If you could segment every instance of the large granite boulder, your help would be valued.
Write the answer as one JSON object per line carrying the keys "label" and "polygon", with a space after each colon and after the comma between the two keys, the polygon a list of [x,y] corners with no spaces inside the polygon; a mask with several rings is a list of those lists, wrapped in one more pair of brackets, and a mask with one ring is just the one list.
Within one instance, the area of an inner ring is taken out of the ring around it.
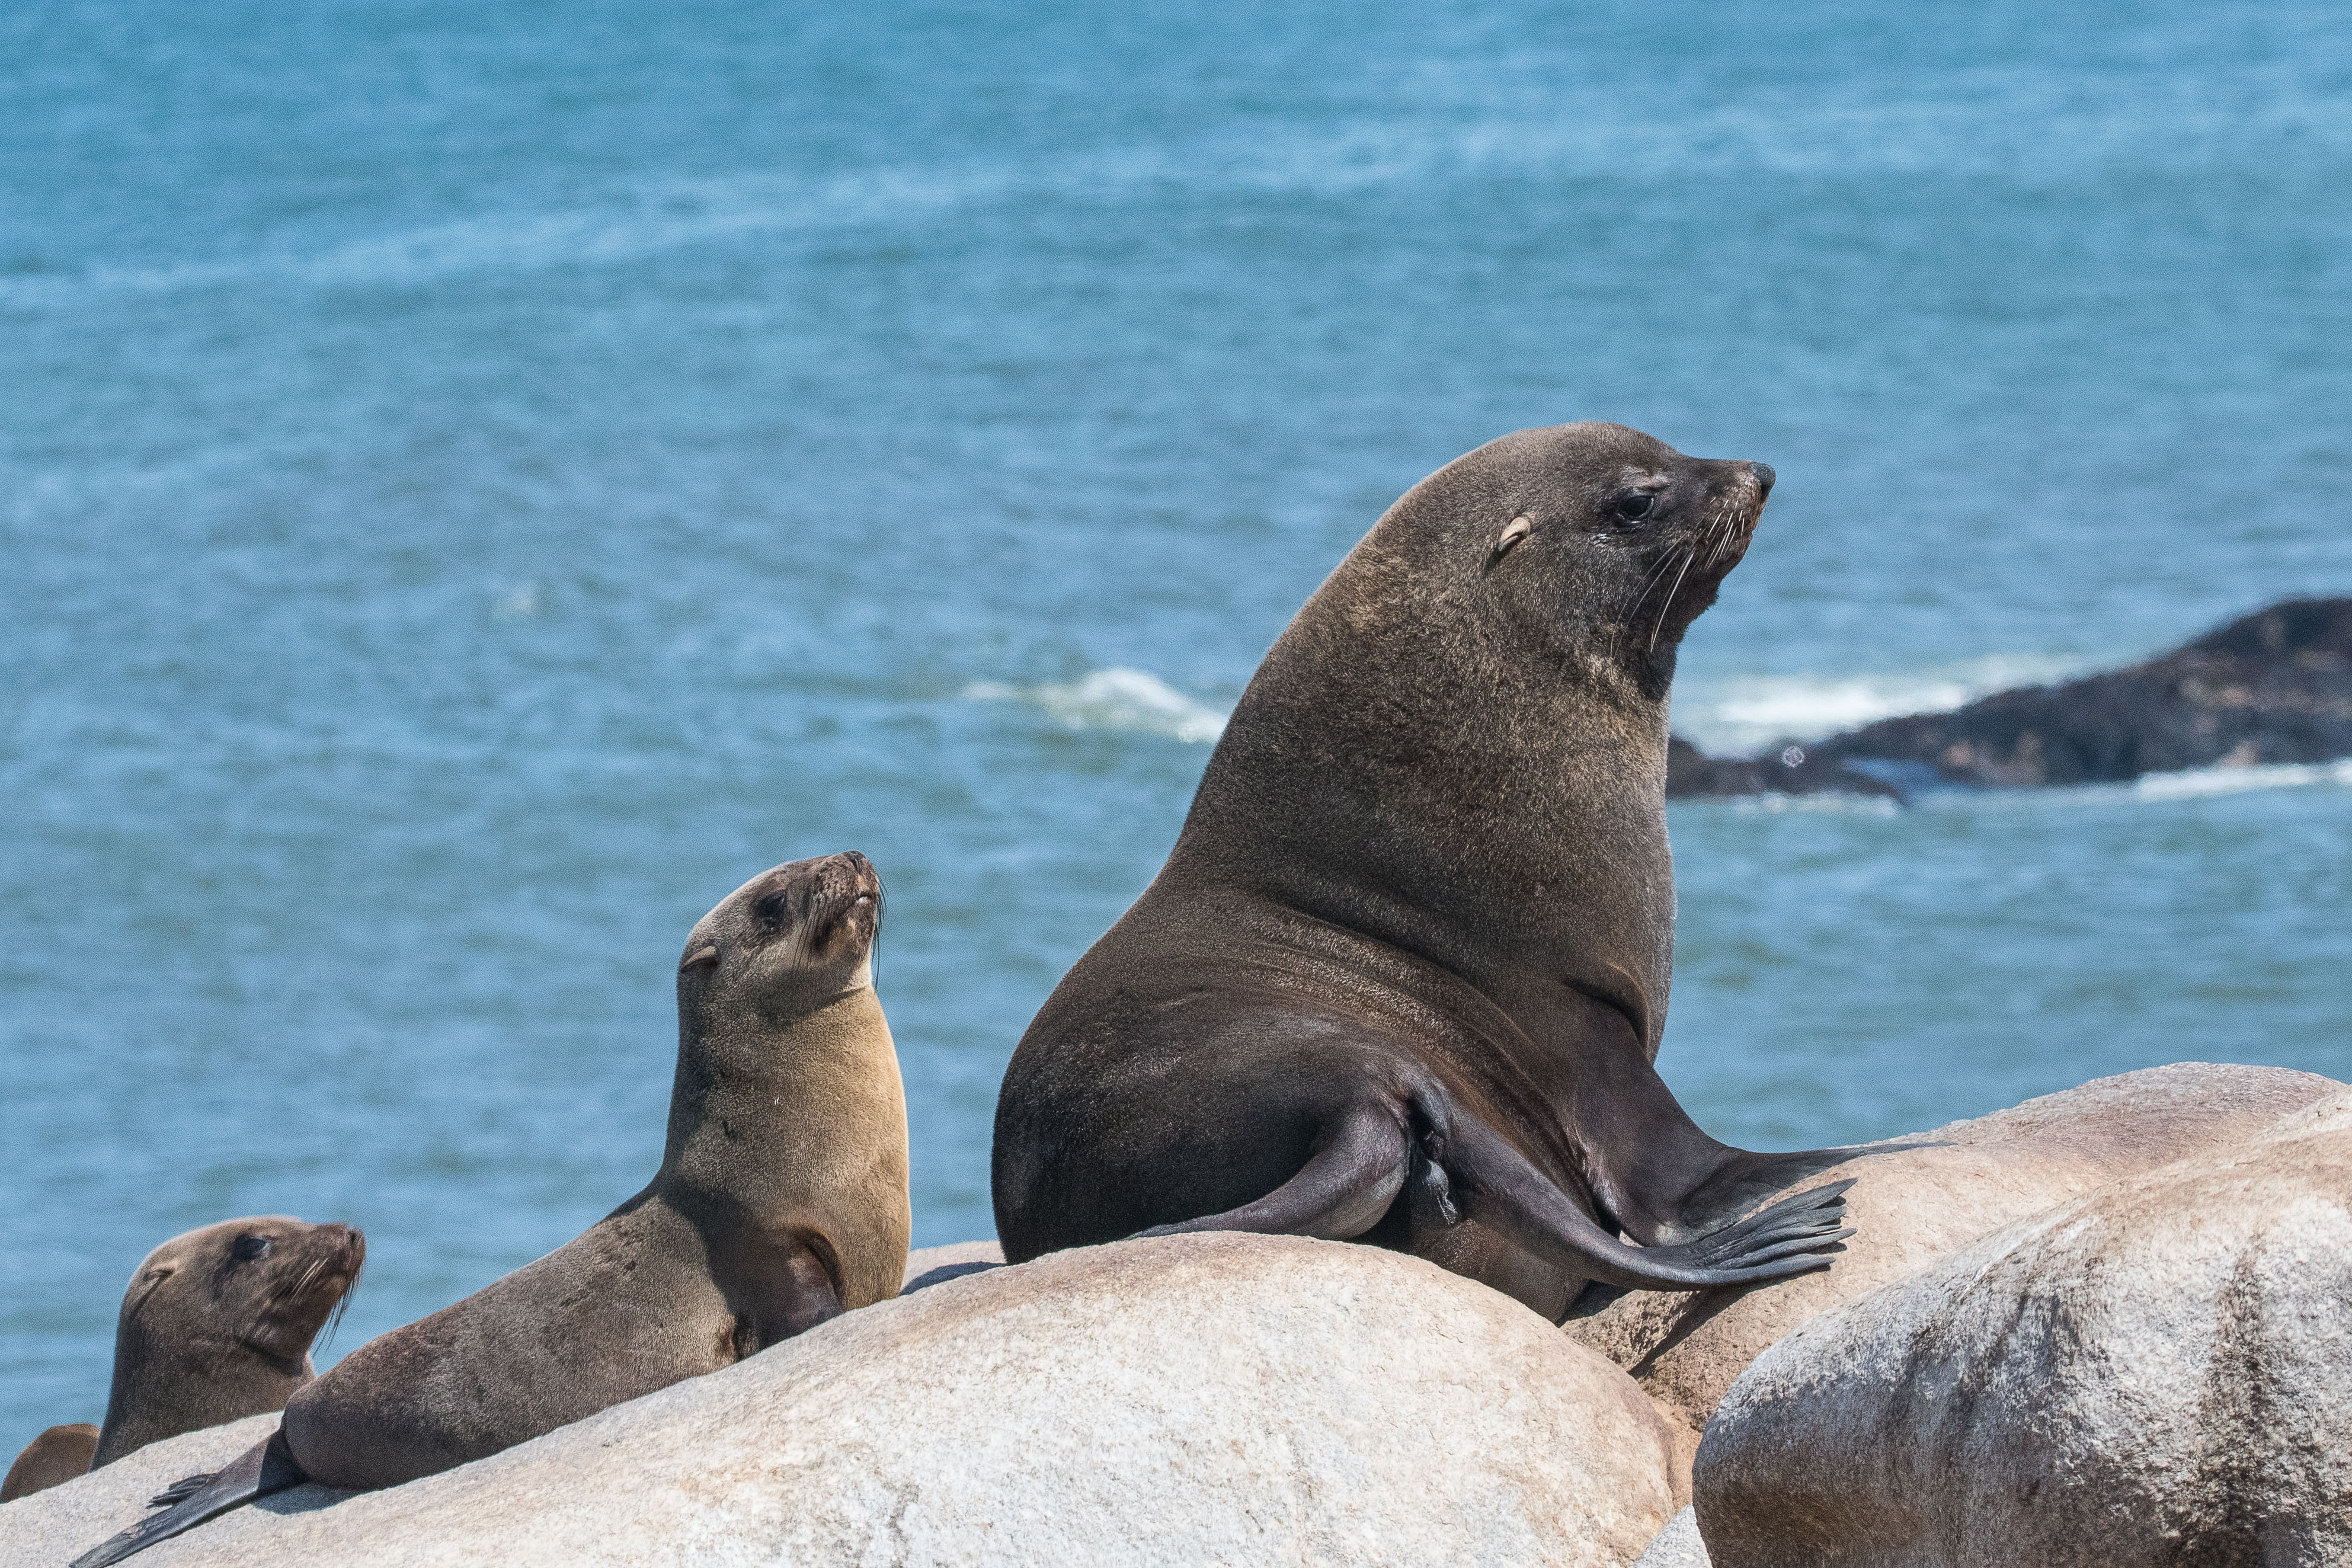
{"label": "large granite boulder", "polygon": [[[1632,1380],[1507,1298],[1416,1259],[1374,1248],[1288,1237],[1202,1235],[1120,1243],[949,1279],[842,1317],[729,1369],[651,1394],[481,1461],[393,1489],[335,1500],[285,1493],[288,1503],[332,1502],[305,1514],[240,1510],[150,1552],[142,1565],[671,1564],[761,1560],[803,1564],[1539,1563],[1622,1565],[1635,1560],[1671,1514],[1668,1432]],[[79,1506],[75,1552],[140,1515],[129,1492],[101,1519],[76,1495],[88,1478],[4,1509]]]}
{"label": "large granite boulder", "polygon": [[2188,1063],[2113,1077],[1916,1136],[1921,1147],[1860,1158],[1797,1184],[1793,1190],[1852,1176],[1846,1218],[1858,1231],[1829,1269],[1747,1289],[1630,1293],[1567,1321],[1569,1335],[1623,1365],[1657,1402],[1677,1434],[1677,1499],[1687,1499],[1689,1467],[1702,1430],[1717,1402],[1759,1354],[1797,1327],[1829,1309],[1929,1266],[2004,1225],[2119,1179],[2193,1153],[2235,1145],[2343,1088],[2329,1079],[2285,1069]]}
{"label": "large granite boulder", "polygon": [[1696,1516],[1717,1568],[1936,1568],[2003,1562],[2063,1568],[2352,1563],[2352,1092],[2343,1093],[2237,1146],[2214,1150],[2124,1181],[1995,1233],[1936,1267],[1807,1324],[1760,1358],[1718,1407],[1697,1458]]}

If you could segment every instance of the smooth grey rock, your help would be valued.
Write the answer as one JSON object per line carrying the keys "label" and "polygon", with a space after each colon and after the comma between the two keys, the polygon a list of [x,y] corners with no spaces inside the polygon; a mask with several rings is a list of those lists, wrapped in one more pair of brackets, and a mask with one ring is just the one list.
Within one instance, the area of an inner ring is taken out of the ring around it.
{"label": "smooth grey rock", "polygon": [[1763,1354],[1721,1403],[1698,1454],[1696,1499],[1706,1542],[1718,1568],[1948,1568],[1998,1562],[2068,1568],[2189,1564],[2333,1564],[2352,1562],[2352,1092],[2343,1092],[2244,1142],[2137,1175],[1999,1231],[1931,1269],[1812,1321]]}
{"label": "smooth grey rock", "polygon": [[1675,1514],[1637,1561],[1633,1568],[1711,1568],[1711,1563],[1696,1523],[1695,1510],[1687,1505]]}
{"label": "smooth grey rock", "polygon": [[1570,1335],[1627,1367],[1659,1405],[1678,1436],[1677,1500],[1689,1500],[1689,1466],[1706,1420],[1724,1394],[1763,1350],[1821,1312],[1918,1271],[2003,1226],[2119,1179],[2202,1151],[2231,1147],[2344,1088],[2331,1079],[2288,1069],[2185,1063],[2105,1079],[1916,1137],[1944,1145],[1869,1156],[1832,1169],[1790,1190],[1853,1176],[1846,1217],[1857,1231],[1828,1270],[1744,1290],[1633,1293],[1564,1325]]}
{"label": "smooth grey rock", "polygon": [[[150,1552],[140,1568],[465,1564],[856,1564],[1548,1563],[1622,1568],[1670,1516],[1669,1436],[1648,1400],[1623,1373],[1506,1297],[1411,1257],[1348,1244],[1227,1233],[1121,1242],[957,1279],[845,1315],[733,1367],[656,1393],[475,1464],[295,1518],[235,1512]],[[91,1521],[77,1552],[135,1516]]]}

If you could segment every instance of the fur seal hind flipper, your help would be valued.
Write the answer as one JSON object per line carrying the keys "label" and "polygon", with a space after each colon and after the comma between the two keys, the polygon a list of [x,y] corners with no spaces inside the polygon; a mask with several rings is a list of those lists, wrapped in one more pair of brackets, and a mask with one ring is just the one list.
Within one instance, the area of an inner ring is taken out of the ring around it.
{"label": "fur seal hind flipper", "polygon": [[1845,1181],[1800,1194],[1692,1242],[1640,1246],[1611,1234],[1586,1207],[1542,1173],[1516,1148],[1476,1117],[1458,1116],[1438,1129],[1441,1164],[1450,1178],[1449,1200],[1467,1216],[1506,1233],[1532,1253],[1549,1257],[1584,1279],[1633,1289],[1694,1289],[1761,1283],[1827,1268],[1843,1238],[1854,1233],[1843,1226]]}
{"label": "fur seal hind flipper", "polygon": [[[310,1479],[289,1449],[282,1429],[210,1477],[191,1477],[158,1496],[173,1500],[165,1510],[139,1522],[74,1560],[68,1568],[104,1568],[163,1541],[268,1494],[290,1489]],[[194,1490],[182,1489],[196,1482]]]}
{"label": "fur seal hind flipper", "polygon": [[1411,1151],[1404,1126],[1396,1113],[1384,1105],[1364,1104],[1339,1119],[1337,1130],[1297,1173],[1264,1197],[1223,1213],[1142,1230],[1139,1237],[1156,1237],[1200,1231],[1235,1231],[1300,1236],[1328,1240],[1351,1240],[1371,1228],[1385,1215],[1405,1181]]}
{"label": "fur seal hind flipper", "polygon": [[1550,1258],[1581,1278],[1633,1289],[1689,1289],[1756,1284],[1826,1268],[1852,1229],[1843,1226],[1848,1180],[1800,1193],[1686,1244],[1639,1246],[1614,1236],[1484,1121],[1456,1110],[1433,1084],[1412,1095],[1411,1117],[1429,1128],[1416,1150],[1404,1113],[1374,1101],[1355,1108],[1295,1175],[1261,1199],[1223,1213],[1144,1230],[1141,1237],[1228,1229],[1352,1240],[1378,1225],[1412,1175],[1417,1209],[1444,1215],[1441,1224],[1465,1215],[1509,1235],[1529,1251]]}

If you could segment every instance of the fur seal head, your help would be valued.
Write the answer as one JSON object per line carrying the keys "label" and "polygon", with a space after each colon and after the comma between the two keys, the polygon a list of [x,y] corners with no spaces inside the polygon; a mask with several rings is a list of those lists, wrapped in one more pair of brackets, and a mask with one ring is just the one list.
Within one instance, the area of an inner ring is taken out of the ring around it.
{"label": "fur seal head", "polygon": [[677,974],[681,1017],[690,1026],[719,1008],[748,1005],[772,1019],[791,1018],[872,984],[872,949],[879,928],[883,894],[879,875],[865,855],[850,851],[778,866],[744,884],[703,917],[688,936]]}
{"label": "fur seal head", "polygon": [[1673,650],[1690,623],[1711,604],[1724,577],[1744,556],[1774,480],[1773,469],[1756,462],[1692,458],[1643,433],[1614,423],[1584,423],[1520,432],[1488,444],[1431,478],[1397,504],[1390,545],[1405,557],[1424,603],[1433,580],[1466,595],[1474,582],[1517,628],[1587,665],[1622,670],[1648,694],[1662,695],[1672,672]]}
{"label": "fur seal head", "polygon": [[310,1356],[311,1342],[346,1298],[362,1266],[366,1250],[362,1233],[343,1224],[311,1225],[288,1215],[262,1215],[226,1221],[178,1236],[152,1251],[136,1270],[121,1309],[109,1410],[93,1464],[103,1465],[154,1440],[282,1407],[288,1396],[314,1377]]}

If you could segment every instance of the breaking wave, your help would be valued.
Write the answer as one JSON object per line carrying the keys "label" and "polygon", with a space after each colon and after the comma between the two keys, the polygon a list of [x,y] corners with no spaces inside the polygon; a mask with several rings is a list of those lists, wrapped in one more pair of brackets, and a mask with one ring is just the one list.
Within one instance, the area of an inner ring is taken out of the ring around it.
{"label": "breaking wave", "polygon": [[1190,743],[1213,743],[1223,732],[1227,713],[1181,692],[1148,671],[1115,667],[1092,672],[1073,682],[1020,686],[993,682],[975,682],[966,688],[963,696],[972,700],[1012,700],[1040,710],[1071,730],[1116,730],[1160,734]]}
{"label": "breaking wave", "polygon": [[2352,758],[2324,763],[2223,766],[2142,776],[2131,784],[2133,794],[2142,799],[2171,800],[2228,795],[2252,791],[2329,785],[2352,786]]}
{"label": "breaking wave", "polygon": [[1711,754],[1745,755],[1782,740],[1814,741],[1887,717],[1949,710],[1996,690],[2063,679],[2084,668],[2081,662],[2043,656],[1992,656],[1926,671],[1831,677],[1748,677],[1691,684],[1690,690],[1676,693],[1675,728]]}

